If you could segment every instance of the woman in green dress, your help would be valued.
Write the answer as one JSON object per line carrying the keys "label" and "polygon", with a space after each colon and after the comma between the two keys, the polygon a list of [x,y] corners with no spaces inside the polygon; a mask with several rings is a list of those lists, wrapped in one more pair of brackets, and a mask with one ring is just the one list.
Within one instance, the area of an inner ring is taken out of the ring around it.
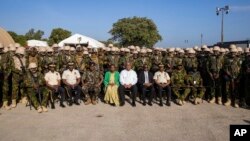
{"label": "woman in green dress", "polygon": [[117,107],[119,104],[118,88],[119,86],[119,72],[115,70],[115,65],[111,64],[113,65],[110,65],[110,69],[109,71],[105,73],[104,81],[105,89],[105,95],[104,99],[106,103],[113,104],[115,104]]}

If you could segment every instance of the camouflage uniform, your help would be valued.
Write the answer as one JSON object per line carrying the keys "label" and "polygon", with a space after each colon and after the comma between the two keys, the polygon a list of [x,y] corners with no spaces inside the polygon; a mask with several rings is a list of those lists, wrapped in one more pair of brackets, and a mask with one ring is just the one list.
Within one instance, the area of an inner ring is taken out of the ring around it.
{"label": "camouflage uniform", "polygon": [[250,55],[247,55],[245,58],[245,59],[242,65],[241,76],[243,83],[242,82],[243,86],[243,88],[242,86],[243,90],[241,94],[240,92],[240,106],[245,108],[248,105],[250,105],[250,93],[249,95],[250,88],[250,84],[249,86],[250,82]]}
{"label": "camouflage uniform", "polygon": [[204,95],[206,89],[203,87],[202,83],[202,79],[200,73],[197,71],[193,72],[191,74],[191,72],[187,75],[186,80],[187,85],[191,87],[191,93],[194,98],[198,98],[202,99]]}
{"label": "camouflage uniform", "polygon": [[[11,64],[10,66],[12,74],[12,79],[11,77],[12,83],[12,99],[15,100],[18,98],[18,93],[20,89],[21,97],[26,97],[26,95],[23,91],[23,81],[26,71],[26,66],[25,62],[26,62],[24,57],[22,58],[16,55],[15,54],[11,60]],[[20,60],[22,61],[23,67],[21,64]],[[19,58],[21,59],[19,60],[18,58]]]}
{"label": "camouflage uniform", "polygon": [[8,99],[8,91],[9,87],[8,78],[10,74],[10,68],[6,66],[9,66],[7,53],[0,52],[0,94],[3,96],[0,96],[1,97],[3,101],[7,101]]}
{"label": "camouflage uniform", "polygon": [[174,60],[172,55],[169,54],[167,55],[163,58],[162,62],[165,67],[166,72],[171,76],[173,70],[174,64]]}
{"label": "camouflage uniform", "polygon": [[[25,91],[28,95],[35,108],[37,109],[40,105],[46,107],[49,95],[49,91],[48,90],[45,86],[45,82],[44,78],[42,74],[38,72],[32,75],[30,71],[28,71],[24,80]],[[42,101],[39,102],[38,97],[40,96],[37,96],[39,93],[42,98]],[[36,84],[40,87],[38,89],[34,89],[34,84]]]}
{"label": "camouflage uniform", "polygon": [[76,57],[72,55],[68,54],[62,54],[61,59],[61,61],[59,65],[60,71],[59,71],[62,75],[63,71],[64,71],[68,68],[67,67],[68,62],[74,62],[75,65],[76,63]]}
{"label": "camouflage uniform", "polygon": [[119,58],[114,54],[109,54],[107,57],[107,63],[109,67],[111,64],[114,64],[117,69],[118,67]]}
{"label": "camouflage uniform", "polygon": [[[172,89],[174,94],[177,98],[177,100],[179,100],[184,101],[190,92],[191,91],[190,88],[186,87],[185,81],[186,73],[184,69],[180,69],[182,70],[174,70],[171,77],[171,83],[173,88]],[[180,66],[180,63],[179,64]]]}
{"label": "camouflage uniform", "polygon": [[162,58],[161,53],[160,55],[157,51],[156,54],[153,56],[152,61],[152,65],[151,70],[153,74],[157,71],[159,70],[159,64],[163,63],[162,62]]}
{"label": "camouflage uniform", "polygon": [[196,57],[186,57],[184,58],[183,59],[183,64],[186,71],[187,72],[188,72],[193,69],[194,66],[197,66],[198,62]]}
{"label": "camouflage uniform", "polygon": [[42,68],[40,66],[40,60],[38,59],[40,59],[38,55],[39,54],[32,55],[34,54],[30,55],[32,54],[28,54],[26,57],[26,64],[28,67],[30,63],[34,63],[38,66],[38,70],[41,71]]}
{"label": "camouflage uniform", "polygon": [[230,55],[228,55],[225,59],[223,66],[223,90],[225,90],[224,95],[225,93],[225,98],[228,102],[229,100],[231,104],[231,99],[234,100],[234,103],[238,101],[236,101],[238,98],[237,85],[239,80],[240,66],[239,58],[235,57],[233,57]]}
{"label": "camouflage uniform", "polygon": [[[101,74],[97,71],[91,71],[89,70],[83,73],[85,74],[82,75],[82,79],[83,85],[82,87],[84,95],[85,93],[85,97],[86,99],[90,98],[93,99],[97,99],[98,97],[99,92],[100,94],[101,88],[101,87],[97,85],[103,77],[102,74]],[[91,96],[90,92],[94,92],[93,93]]]}
{"label": "camouflage uniform", "polygon": [[214,98],[217,97],[220,104],[221,100],[221,95],[222,97],[221,88],[222,81],[221,78],[221,71],[223,64],[223,57],[221,55],[217,55],[213,54],[208,57],[207,64],[207,71],[209,76],[208,78],[210,79],[205,79],[208,81],[209,89],[210,89],[209,98],[213,101]]}

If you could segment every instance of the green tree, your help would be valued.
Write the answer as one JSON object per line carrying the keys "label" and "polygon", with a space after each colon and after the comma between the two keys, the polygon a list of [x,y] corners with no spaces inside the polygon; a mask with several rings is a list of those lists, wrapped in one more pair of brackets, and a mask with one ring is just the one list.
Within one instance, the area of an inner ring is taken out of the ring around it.
{"label": "green tree", "polygon": [[13,40],[17,43],[20,43],[20,45],[25,46],[27,45],[27,40],[25,36],[23,35],[19,35],[16,33],[12,31],[8,31],[8,33],[12,36]]}
{"label": "green tree", "polygon": [[71,36],[71,32],[67,30],[60,28],[56,28],[54,29],[53,29],[49,38],[49,45],[51,45],[55,43],[58,43],[66,38],[70,37]]}
{"label": "green tree", "polygon": [[31,28],[25,35],[26,39],[29,40],[33,39],[37,40],[41,40],[43,35],[44,35],[44,31],[40,30],[35,31],[35,29]]}
{"label": "green tree", "polygon": [[109,32],[112,36],[111,40],[116,41],[118,41],[121,46],[136,45],[140,46],[153,47],[154,44],[161,40],[162,40],[162,38],[157,29],[157,27],[154,22],[150,19],[148,19],[145,17],[133,17],[131,18],[126,18],[120,19],[115,23],[114,23],[112,28]]}

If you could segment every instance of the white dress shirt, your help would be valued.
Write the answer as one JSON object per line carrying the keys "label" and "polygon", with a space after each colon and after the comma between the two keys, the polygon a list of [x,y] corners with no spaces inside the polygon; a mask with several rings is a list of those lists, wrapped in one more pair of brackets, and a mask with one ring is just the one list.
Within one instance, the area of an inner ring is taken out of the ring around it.
{"label": "white dress shirt", "polygon": [[132,84],[130,85],[135,85],[136,84],[138,79],[137,80],[137,75],[135,71],[131,69],[130,71],[129,69],[129,71],[125,69],[126,70],[123,70],[120,74],[120,83],[123,85],[127,84],[126,85]]}
{"label": "white dress shirt", "polygon": [[65,79],[67,83],[70,83],[68,84],[73,85],[77,83],[77,79],[81,78],[80,77],[80,74],[78,70],[74,69],[71,71],[68,69],[64,71],[62,75],[62,79]]}
{"label": "white dress shirt", "polygon": [[148,71],[144,71],[145,81],[144,83],[149,83],[149,75]]}
{"label": "white dress shirt", "polygon": [[54,71],[53,73],[50,71],[46,73],[44,79],[45,77],[45,81],[50,85],[59,85],[58,82],[59,81],[61,80],[60,74],[58,72]]}

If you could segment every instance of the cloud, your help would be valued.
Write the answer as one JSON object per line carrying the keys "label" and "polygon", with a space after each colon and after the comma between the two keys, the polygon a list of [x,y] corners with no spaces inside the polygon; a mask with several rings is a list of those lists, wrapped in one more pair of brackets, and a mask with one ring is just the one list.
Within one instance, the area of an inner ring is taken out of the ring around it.
{"label": "cloud", "polygon": [[246,12],[250,11],[250,5],[247,5],[243,6],[230,6],[230,8],[232,11],[241,12]]}

